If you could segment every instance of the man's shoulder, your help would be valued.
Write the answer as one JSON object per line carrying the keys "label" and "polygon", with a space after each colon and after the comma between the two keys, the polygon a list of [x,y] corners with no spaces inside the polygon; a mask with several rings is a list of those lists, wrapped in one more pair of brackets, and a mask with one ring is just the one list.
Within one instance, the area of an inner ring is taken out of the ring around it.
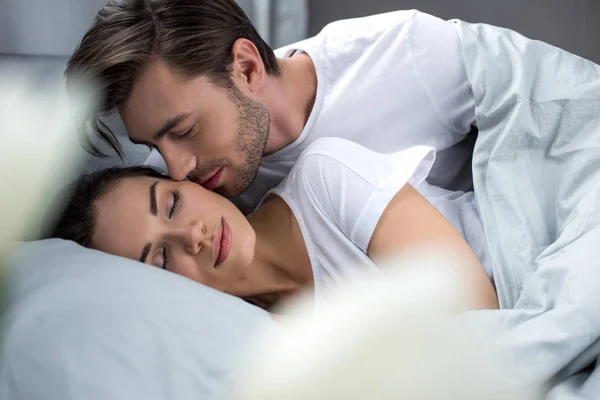
{"label": "man's shoulder", "polygon": [[332,22],[326,25],[318,35],[336,37],[342,40],[350,36],[354,36],[367,35],[388,30],[393,27],[409,24],[419,11],[413,9],[411,10],[401,10],[361,17],[345,19]]}
{"label": "man's shoulder", "polygon": [[344,19],[331,22],[324,26],[318,34],[304,40],[284,46],[275,50],[275,54],[279,57],[287,57],[295,50],[304,50],[330,46],[336,46],[353,41],[355,45],[357,39],[362,38],[376,37],[381,34],[392,29],[408,25],[419,11],[415,10],[400,10],[391,12],[384,13],[361,17]]}

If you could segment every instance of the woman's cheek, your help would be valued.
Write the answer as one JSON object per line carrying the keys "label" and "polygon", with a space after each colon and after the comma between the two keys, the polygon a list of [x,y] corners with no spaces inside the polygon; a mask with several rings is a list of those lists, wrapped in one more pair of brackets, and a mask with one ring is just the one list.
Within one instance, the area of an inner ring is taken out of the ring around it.
{"label": "woman's cheek", "polygon": [[172,265],[171,272],[175,273],[194,280],[198,280],[196,268],[194,266],[193,260],[187,255],[179,255],[174,258]]}

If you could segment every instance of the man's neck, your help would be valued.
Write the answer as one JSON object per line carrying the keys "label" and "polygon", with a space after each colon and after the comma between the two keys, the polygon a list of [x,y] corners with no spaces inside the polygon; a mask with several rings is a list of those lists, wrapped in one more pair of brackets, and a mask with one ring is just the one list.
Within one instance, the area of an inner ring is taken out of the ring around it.
{"label": "man's neck", "polygon": [[317,89],[317,78],[315,68],[309,56],[305,52],[295,56],[278,60],[281,67],[281,75],[277,77],[268,77],[264,87],[265,101],[271,117],[270,133],[266,148],[265,155],[275,153],[292,143],[299,138],[311,114],[315,101]]}

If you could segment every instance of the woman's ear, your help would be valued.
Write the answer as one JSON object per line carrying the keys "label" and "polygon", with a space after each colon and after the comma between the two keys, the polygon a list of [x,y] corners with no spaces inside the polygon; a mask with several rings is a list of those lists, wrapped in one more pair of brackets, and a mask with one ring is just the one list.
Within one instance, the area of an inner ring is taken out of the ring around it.
{"label": "woman's ear", "polygon": [[236,41],[232,48],[232,56],[233,60],[232,67],[232,79],[241,86],[245,87],[251,92],[257,92],[261,86],[265,76],[265,67],[259,52],[254,43],[247,39],[241,38]]}

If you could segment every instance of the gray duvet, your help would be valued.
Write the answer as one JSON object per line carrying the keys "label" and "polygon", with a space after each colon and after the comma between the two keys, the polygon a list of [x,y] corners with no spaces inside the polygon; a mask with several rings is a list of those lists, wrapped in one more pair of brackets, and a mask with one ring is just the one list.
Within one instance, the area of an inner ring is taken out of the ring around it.
{"label": "gray duvet", "polygon": [[459,31],[463,44],[465,64],[475,97],[477,124],[480,131],[473,158],[474,187],[480,205],[493,265],[493,278],[500,298],[501,310],[468,313],[462,316],[470,326],[484,332],[488,345],[505,364],[507,377],[521,384],[544,385],[545,396],[550,399],[600,398],[600,369],[593,368],[600,355],[600,66],[541,42],[530,40],[512,31],[486,25],[452,21]]}

